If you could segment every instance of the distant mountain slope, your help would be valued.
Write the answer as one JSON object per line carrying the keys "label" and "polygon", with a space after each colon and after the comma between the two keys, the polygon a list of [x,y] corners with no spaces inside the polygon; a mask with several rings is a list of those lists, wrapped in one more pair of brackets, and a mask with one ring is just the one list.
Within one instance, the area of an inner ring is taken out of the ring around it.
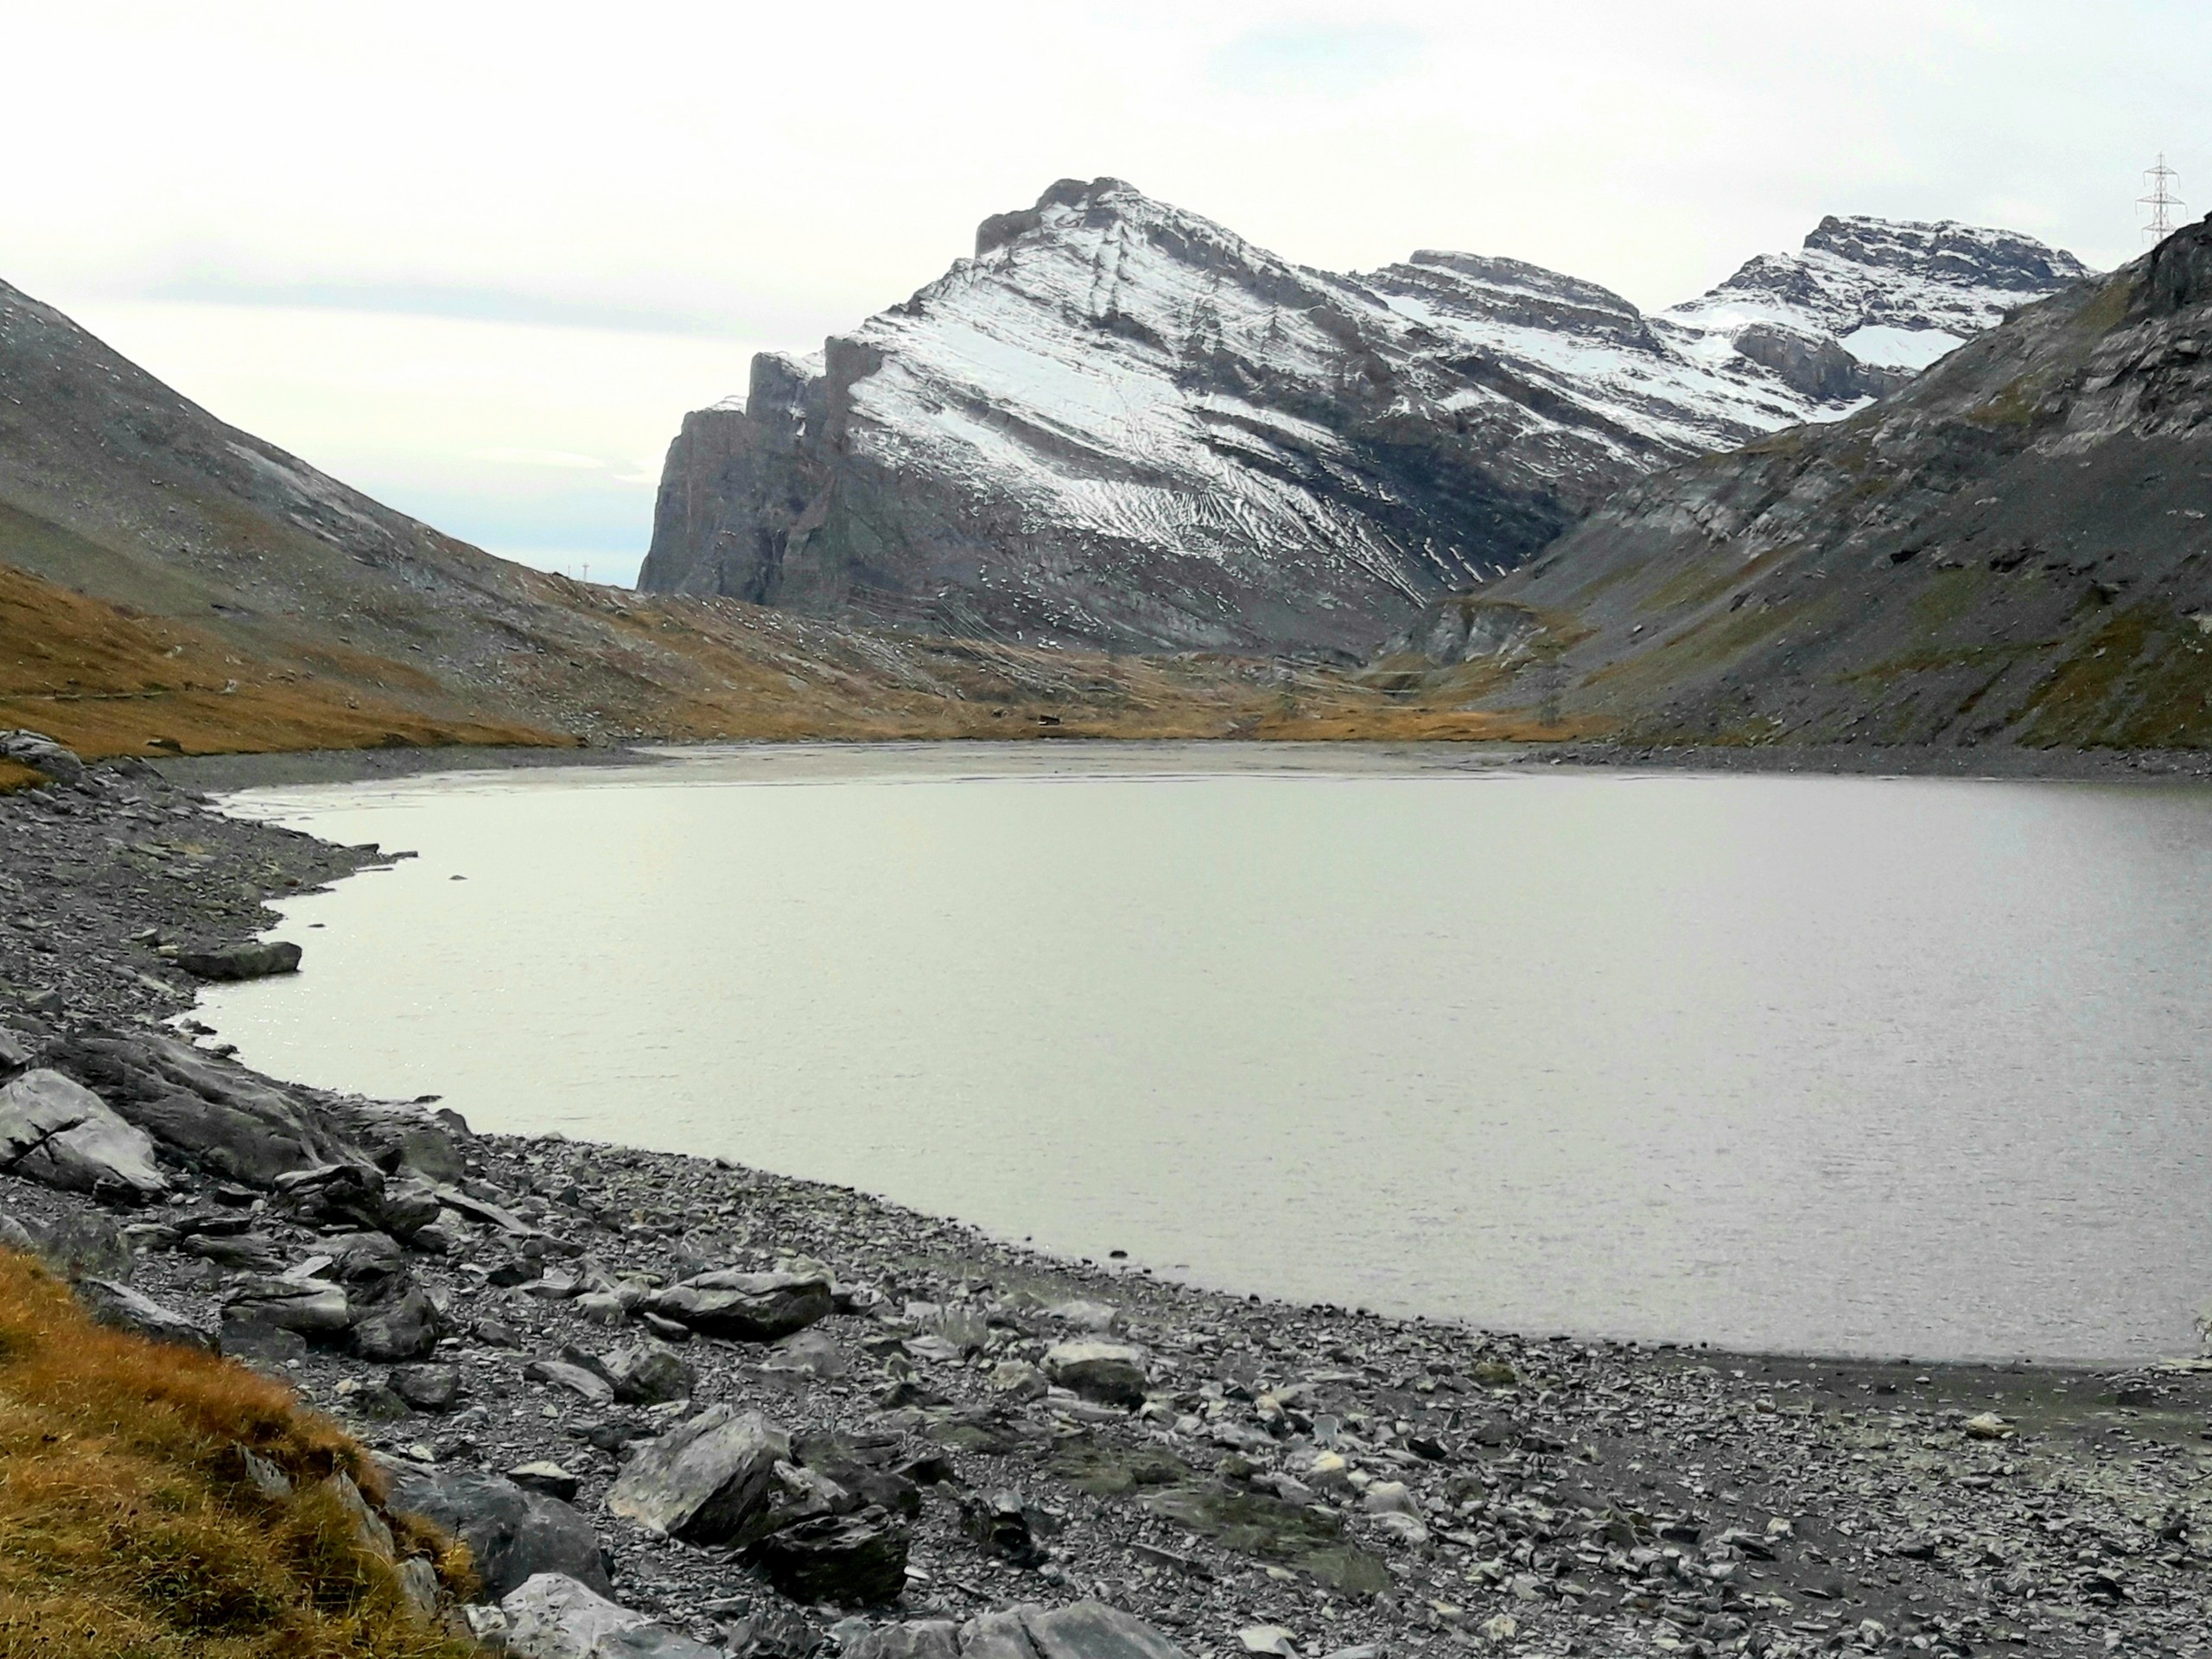
{"label": "distant mountain slope", "polygon": [[1999,232],[1827,220],[1803,254],[1754,265],[1702,302],[1652,319],[1605,288],[1515,261],[1433,251],[1363,276],[1294,265],[1202,218],[1106,179],[1056,183],[1033,208],[985,221],[972,259],[807,359],[763,354],[747,397],[690,416],[670,452],[642,588],[729,595],[816,613],[952,633],[1156,649],[1367,651],[1431,597],[1502,574],[1542,547],[1611,488],[1653,467],[1804,420],[1844,414],[1897,377],[1866,367],[1826,331],[1995,321],[1992,293],[2034,297],[2081,270],[2069,257]]}
{"label": "distant mountain slope", "polygon": [[1038,730],[1195,736],[1259,728],[1306,697],[1300,717],[1355,721],[1377,711],[1371,694],[1236,664],[1156,664],[961,641],[930,641],[764,610],[728,599],[656,598],[577,583],[503,562],[391,510],[190,403],[48,307],[0,283],[0,727],[22,723],[99,753],[624,737],[1016,735]]}
{"label": "distant mountain slope", "polygon": [[1541,702],[1641,737],[1718,741],[2202,747],[2212,741],[2212,219],[2184,229],[2124,270],[2034,305],[1954,353],[1898,394],[1837,424],[1796,429],[1654,476],[1624,490],[1523,574],[1439,609],[1402,645],[1513,675],[1491,702]]}

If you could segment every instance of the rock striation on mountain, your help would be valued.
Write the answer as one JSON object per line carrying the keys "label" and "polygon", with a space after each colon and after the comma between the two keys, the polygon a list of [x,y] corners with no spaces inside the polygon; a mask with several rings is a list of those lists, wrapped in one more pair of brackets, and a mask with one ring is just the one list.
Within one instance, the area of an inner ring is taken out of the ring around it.
{"label": "rock striation on mountain", "polygon": [[2082,273],[2071,257],[2001,232],[1827,219],[1800,253],[1755,262],[1703,300],[1652,317],[1601,286],[1516,261],[1433,250],[1363,276],[1330,273],[1293,264],[1202,218],[1105,178],[1055,183],[1032,208],[985,220],[972,259],[809,357],[758,356],[747,396],[689,415],[670,450],[642,585],[925,632],[1141,649],[1364,652],[1433,596],[1487,582],[1524,562],[1624,480],[1800,422],[1843,416],[1961,338]]}
{"label": "rock striation on mountain", "polygon": [[1898,394],[1836,423],[1796,429],[1659,474],[1623,491],[1524,572],[1450,608],[1481,620],[1454,626],[1433,618],[1402,643],[1424,653],[1438,642],[1512,675],[1497,700],[1528,699],[1535,684],[1567,715],[1633,735],[1671,741],[1980,744],[2183,748],[2212,742],[2212,219],[2183,229],[2123,270],[2035,304],[1950,355]]}

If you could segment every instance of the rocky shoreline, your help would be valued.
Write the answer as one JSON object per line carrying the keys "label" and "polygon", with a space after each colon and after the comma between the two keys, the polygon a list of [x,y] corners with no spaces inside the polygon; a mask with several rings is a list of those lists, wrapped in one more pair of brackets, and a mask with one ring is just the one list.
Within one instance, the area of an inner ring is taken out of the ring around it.
{"label": "rocky shoreline", "polygon": [[404,1506],[467,1537],[493,1597],[461,1616],[519,1653],[1030,1659],[1383,1654],[2206,1653],[2212,1643],[2212,1370],[2182,1361],[2113,1371],[1762,1357],[1516,1335],[1212,1294],[1099,1264],[1061,1262],[858,1193],[696,1159],[542,1138],[480,1136],[433,1103],[354,1100],[264,1079],[188,1041],[194,974],[282,969],[238,951],[274,919],[263,901],[338,879],[382,857],[244,820],[144,766],[51,764],[54,785],[0,797],[0,1211],[109,1319],[222,1349],[281,1378],[377,1450]]}

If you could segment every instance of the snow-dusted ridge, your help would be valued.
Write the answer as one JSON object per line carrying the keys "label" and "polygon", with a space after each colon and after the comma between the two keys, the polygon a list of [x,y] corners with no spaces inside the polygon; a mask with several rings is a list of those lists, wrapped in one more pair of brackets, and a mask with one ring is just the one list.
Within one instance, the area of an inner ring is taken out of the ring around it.
{"label": "snow-dusted ridge", "polygon": [[1057,183],[1031,208],[985,221],[972,258],[807,359],[764,353],[747,396],[692,415],[671,448],[642,586],[712,593],[941,631],[1167,648],[1365,650],[1434,594],[1468,588],[1524,560],[1616,485],[1658,465],[1853,410],[1957,340],[2082,272],[2072,258],[2005,232],[1830,219],[1796,255],[1763,257],[1703,298],[1652,317],[1600,286],[1514,260],[1432,250],[1370,274],[1335,274],[1298,265],[1115,179]]}

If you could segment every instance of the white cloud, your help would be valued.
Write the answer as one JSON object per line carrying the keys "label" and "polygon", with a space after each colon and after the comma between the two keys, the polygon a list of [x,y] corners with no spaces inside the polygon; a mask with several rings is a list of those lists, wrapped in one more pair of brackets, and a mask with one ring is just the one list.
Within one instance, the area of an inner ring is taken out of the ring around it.
{"label": "white cloud", "polygon": [[[2012,223],[2107,264],[2135,254],[2139,169],[2162,148],[2183,171],[2182,194],[2211,197],[2200,89],[2212,76],[2212,7],[2116,0],[2086,13],[2072,0],[1166,0],[782,3],[505,4],[392,0],[369,8],[210,0],[194,6],[79,0],[10,15],[10,60],[48,70],[14,76],[0,108],[0,153],[29,158],[0,194],[0,278],[118,330],[117,343],[220,411],[350,478],[486,526],[536,501],[512,545],[576,546],[543,523],[568,511],[645,543],[652,492],[631,458],[658,454],[686,410],[742,388],[753,346],[804,349],[940,274],[985,215],[1029,202],[1056,176],[1116,174],[1304,262],[1366,269],[1428,245],[1514,254],[1605,283],[1652,307],[1699,292],[1754,251],[1789,245],[1830,211]],[[471,459],[495,448],[606,458],[601,472]]]}
{"label": "white cloud", "polygon": [[505,465],[565,470],[605,470],[606,463],[598,457],[562,450],[513,446],[494,446],[468,451],[469,459]]}

